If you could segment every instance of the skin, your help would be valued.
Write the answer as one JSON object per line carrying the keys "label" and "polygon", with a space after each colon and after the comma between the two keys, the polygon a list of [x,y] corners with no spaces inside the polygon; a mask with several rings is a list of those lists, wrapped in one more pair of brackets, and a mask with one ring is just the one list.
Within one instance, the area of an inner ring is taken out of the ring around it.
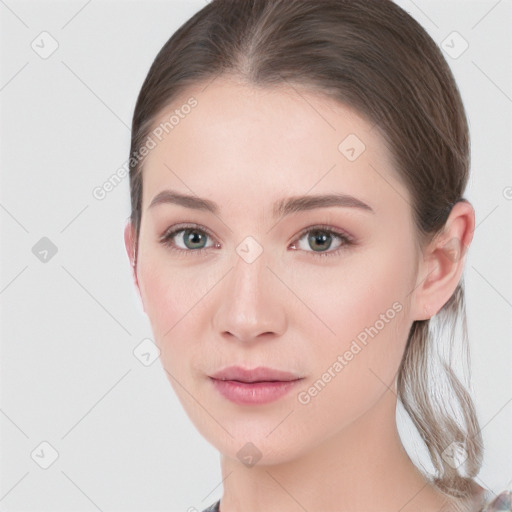
{"label": "skin", "polygon": [[[396,376],[412,321],[432,317],[451,296],[463,272],[465,251],[472,241],[475,219],[471,203],[456,203],[441,235],[421,250],[416,243],[409,194],[393,167],[391,156],[379,131],[352,109],[310,90],[297,87],[257,88],[223,75],[208,86],[191,87],[156,119],[155,126],[194,94],[199,104],[145,157],[141,227],[134,279],[168,378],[192,423],[220,453],[224,492],[219,508],[224,512],[245,510],[273,512],[378,510],[400,512],[453,510],[411,462],[401,443],[396,427]],[[251,368],[261,365],[289,371],[303,377],[303,385],[279,400],[263,405],[239,406],[225,399],[213,386],[208,376],[232,363]],[[359,333],[376,322],[397,300],[402,308],[308,404],[298,403],[297,392],[309,389],[350,345]],[[273,219],[271,210],[275,200],[291,196],[334,192],[350,194],[370,205],[374,213],[347,207],[324,207]],[[210,231],[203,256],[184,245],[183,232],[173,239],[176,247],[184,252],[173,251],[157,240],[178,223],[194,223]],[[166,188],[216,201],[220,209],[217,215],[170,203],[148,208],[154,196]],[[302,230],[322,224],[350,234],[356,241],[333,254],[342,242],[333,234],[329,257],[319,257]],[[367,148],[355,161],[349,161],[337,148],[348,134],[356,134]],[[264,249],[260,256],[248,264],[235,249],[249,235]],[[236,454],[249,441],[262,453],[256,465],[246,466]],[[129,221],[124,232],[127,254],[133,256],[135,234]],[[456,258],[446,250],[455,246],[460,249]]]}

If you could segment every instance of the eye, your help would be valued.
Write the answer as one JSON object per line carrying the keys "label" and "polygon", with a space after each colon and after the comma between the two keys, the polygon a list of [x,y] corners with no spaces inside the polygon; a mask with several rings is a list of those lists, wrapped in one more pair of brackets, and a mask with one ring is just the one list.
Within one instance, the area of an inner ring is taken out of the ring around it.
{"label": "eye", "polygon": [[[354,244],[354,239],[346,233],[341,232],[325,226],[316,226],[308,228],[302,232],[298,239],[299,245],[299,249],[308,252],[312,252],[312,255],[316,257],[336,256],[347,247]],[[326,251],[332,247],[332,241],[333,237],[338,239],[338,242],[334,249],[336,250]],[[294,242],[291,247],[293,249],[297,249],[297,243]],[[305,238],[305,243],[301,246],[300,242]],[[309,251],[307,247],[314,249]]]}
{"label": "eye", "polygon": [[[304,229],[297,240],[290,247],[295,250],[298,248],[303,251],[311,253],[315,257],[336,256],[348,246],[355,244],[354,239],[346,233],[335,230],[326,226],[319,225]],[[208,248],[220,248],[220,245],[216,241],[207,246],[207,238],[213,238],[207,229],[191,224],[175,226],[167,231],[160,237],[159,242],[170,249],[186,255],[206,255]],[[333,243],[333,238],[337,239],[338,241],[334,248],[336,250],[330,250]],[[305,244],[300,243],[305,239]],[[314,249],[308,251],[308,247]]]}
{"label": "eye", "polygon": [[209,245],[205,245],[207,238],[211,236],[208,231],[195,225],[181,225],[167,231],[160,237],[159,242],[172,250],[181,252],[181,254],[204,254],[209,247],[219,247],[219,243],[214,243]]}

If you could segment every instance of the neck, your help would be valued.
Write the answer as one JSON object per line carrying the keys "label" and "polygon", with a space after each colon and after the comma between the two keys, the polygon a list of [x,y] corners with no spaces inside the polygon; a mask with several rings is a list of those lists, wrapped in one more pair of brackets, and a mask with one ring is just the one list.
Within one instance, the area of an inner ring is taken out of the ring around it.
{"label": "neck", "polygon": [[224,492],[220,505],[221,512],[238,512],[249,510],[253,512],[274,512],[335,511],[339,512],[370,511],[388,512],[441,511],[446,500],[423,476],[409,458],[400,440],[396,425],[396,397],[393,392],[387,391],[375,406],[341,431],[326,440],[302,456],[281,464],[246,466],[237,460],[222,455],[221,462]]}

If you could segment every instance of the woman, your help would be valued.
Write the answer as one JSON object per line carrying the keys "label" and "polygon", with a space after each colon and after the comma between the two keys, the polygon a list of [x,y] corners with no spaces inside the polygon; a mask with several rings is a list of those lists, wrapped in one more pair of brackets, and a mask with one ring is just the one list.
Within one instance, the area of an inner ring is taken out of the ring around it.
{"label": "woman", "polygon": [[[213,0],[180,28],[160,50],[140,91],[133,118],[130,169],[132,214],[125,230],[125,245],[132,262],[135,282],[152,327],[165,371],[187,414],[200,432],[221,454],[224,495],[207,511],[451,511],[510,510],[510,492],[494,498],[474,481],[482,462],[482,438],[472,399],[452,368],[437,354],[430,318],[465,321],[463,273],[466,252],[475,231],[474,209],[463,196],[469,173],[469,135],[464,109],[454,78],[439,49],[421,26],[390,0]],[[403,404],[427,447],[435,473],[428,475],[415,466],[402,446],[395,419],[397,402]]]}

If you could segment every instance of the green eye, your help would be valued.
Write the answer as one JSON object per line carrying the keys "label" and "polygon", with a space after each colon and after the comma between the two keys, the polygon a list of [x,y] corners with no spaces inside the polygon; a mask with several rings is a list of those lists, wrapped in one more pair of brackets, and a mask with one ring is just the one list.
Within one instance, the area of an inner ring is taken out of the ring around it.
{"label": "green eye", "polygon": [[172,250],[180,251],[182,253],[188,253],[193,254],[201,253],[210,247],[215,244],[209,246],[205,245],[207,240],[210,235],[208,232],[193,225],[186,226],[180,226],[173,230],[168,231],[160,238],[160,242]]}
{"label": "green eye", "polygon": [[[303,230],[297,241],[292,244],[291,248],[300,250],[318,257],[331,256],[336,256],[348,246],[354,245],[354,241],[352,237],[346,233],[335,230],[326,226],[314,226]],[[214,242],[207,246],[208,237],[213,239],[211,234],[207,230],[194,225],[180,225],[171,230],[168,230],[159,240],[162,244],[174,251],[178,251],[182,254],[192,255],[205,254],[209,248],[220,248],[220,244]],[[339,240],[333,250],[330,250],[333,243],[333,239]],[[301,241],[306,238],[306,246],[302,246]]]}
{"label": "green eye", "polygon": [[[347,246],[353,244],[353,239],[347,234],[325,227],[317,226],[303,231],[298,240],[298,243],[293,244],[294,249],[298,248],[306,252],[312,252],[314,256],[327,256],[336,255]],[[333,242],[333,238],[338,239],[338,243],[334,249],[329,251]],[[306,237],[306,247],[300,247],[300,242]],[[309,248],[313,250],[308,250]]]}

